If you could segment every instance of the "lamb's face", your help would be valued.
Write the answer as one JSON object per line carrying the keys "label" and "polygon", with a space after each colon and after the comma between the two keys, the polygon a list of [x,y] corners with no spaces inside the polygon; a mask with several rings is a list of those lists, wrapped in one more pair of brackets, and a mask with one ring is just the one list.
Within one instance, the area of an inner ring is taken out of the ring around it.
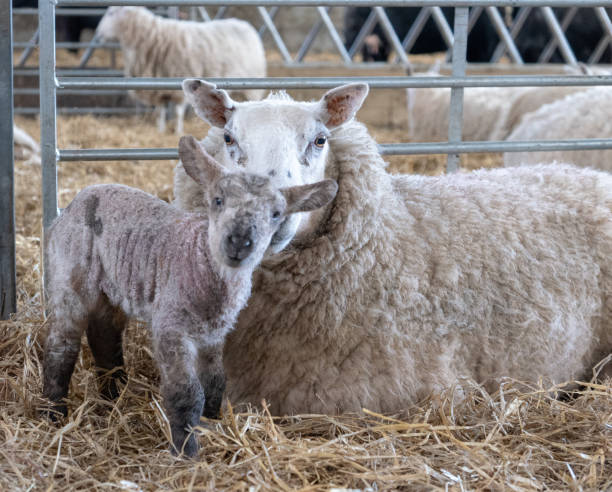
{"label": "lamb's face", "polygon": [[236,268],[254,268],[261,260],[268,247],[273,236],[290,215],[311,211],[326,205],[334,198],[337,188],[335,181],[325,180],[302,186],[287,187],[280,189],[273,184],[270,177],[242,172],[229,172],[207,153],[203,149],[194,137],[186,136],[179,140],[179,154],[186,172],[193,180],[201,186],[201,194],[209,199],[208,215],[209,219],[208,234],[209,249],[214,261],[218,264]]}
{"label": "lamb's face", "polygon": [[286,202],[281,192],[274,188],[267,178],[251,174],[242,173],[226,175],[216,182],[208,194],[210,198],[208,239],[210,250],[216,262],[235,268],[254,268],[263,256],[273,235],[278,229],[285,214]]}
{"label": "lamb's face", "polygon": [[[203,81],[195,79],[188,79],[182,84],[187,100],[193,105],[196,113],[212,125],[223,129],[223,148],[217,155],[224,166],[233,170],[242,170],[268,178],[273,186],[284,187],[314,183],[323,179],[330,150],[328,141],[334,128],[351,119],[367,95],[368,87],[363,84],[354,84],[340,87],[329,92],[318,102],[297,102],[282,94],[274,95],[263,101],[236,103],[226,93]],[[299,233],[309,227],[309,213],[293,214],[285,219],[272,239],[269,250],[274,253],[281,250]]]}

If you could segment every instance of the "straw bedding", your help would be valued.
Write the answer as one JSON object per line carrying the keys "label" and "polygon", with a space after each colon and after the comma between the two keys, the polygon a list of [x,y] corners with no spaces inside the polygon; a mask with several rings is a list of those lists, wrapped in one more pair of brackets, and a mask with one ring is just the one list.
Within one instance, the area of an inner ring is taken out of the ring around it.
{"label": "straw bedding", "polygon": [[[198,460],[190,462],[175,459],[168,453],[169,431],[157,389],[158,380],[144,326],[132,322],[126,334],[125,354],[129,381],[118,401],[112,404],[98,398],[91,356],[85,345],[73,376],[69,398],[70,417],[56,425],[40,418],[41,348],[46,329],[40,311],[40,167],[16,162],[17,251],[19,291],[19,313],[12,321],[0,322],[0,490],[301,490],[326,491],[335,489],[394,490],[612,490],[612,380],[601,384],[589,383],[569,395],[563,387],[527,386],[508,380],[496,394],[489,394],[470,381],[441,395],[435,395],[396,416],[383,416],[364,411],[364,415],[278,417],[270,415],[266,408],[226,408],[222,420],[203,422],[197,431],[202,449]],[[65,206],[81,187],[96,182],[122,182],[148,191],[170,200],[173,162],[140,162],[136,163],[62,163],[59,169],[60,206]],[[60,118],[60,147],[145,146],[176,146],[176,136],[156,134],[154,119],[84,117]],[[443,171],[444,157],[392,159],[391,171],[439,173]],[[472,156],[466,167],[499,165],[499,156]],[[401,133],[393,134],[383,129],[371,129],[379,141],[401,141]],[[39,134],[37,121],[19,117],[16,122],[33,135]],[[187,133],[203,135],[207,127],[194,118],[187,122]]]}

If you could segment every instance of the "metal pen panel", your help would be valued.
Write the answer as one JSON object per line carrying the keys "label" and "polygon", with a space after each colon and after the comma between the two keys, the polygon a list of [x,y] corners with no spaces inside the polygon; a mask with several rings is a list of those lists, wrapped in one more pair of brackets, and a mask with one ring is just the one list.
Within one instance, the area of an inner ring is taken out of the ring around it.
{"label": "metal pen panel", "polygon": [[[467,44],[469,13],[469,8],[465,7],[457,7],[455,11],[453,39],[452,62],[452,75],[455,77],[461,77],[465,76]],[[448,134],[448,140],[450,144],[456,144],[460,142],[462,138],[463,114],[463,105],[464,87],[452,87],[451,92],[449,111]],[[459,166],[459,153],[449,153],[447,159],[447,172],[452,173],[457,171]]]}
{"label": "metal pen panel", "polygon": [[13,83],[12,28],[12,6],[10,1],[0,2],[0,95],[0,116],[0,175],[0,319],[7,320],[11,314],[16,312],[17,304],[16,287],[15,212],[13,141],[13,99],[12,95]]}
{"label": "metal pen panel", "polygon": [[[442,142],[379,144],[378,149],[382,155],[415,155],[467,153],[538,152],[578,150],[597,150],[612,149],[612,139],[573,139],[569,140],[519,141],[481,141],[459,142],[454,143]],[[59,160],[68,162],[83,161],[151,160],[178,160],[178,148],[115,148],[113,149],[68,149],[59,151]]]}
{"label": "metal pen panel", "polygon": [[[418,7],[436,5],[442,7],[472,7],[502,6],[515,7],[519,3],[524,6],[541,7],[602,7],[612,6],[612,0],[478,0],[435,0],[435,3],[430,0],[325,0],[324,5],[329,6],[371,6],[394,7]],[[321,0],[57,0],[57,6],[144,6],[157,7],[177,5],[186,6],[226,6],[229,2],[234,6],[306,6],[315,7],[321,5]]]}
{"label": "metal pen panel", "polygon": [[40,54],[40,70],[39,74],[40,88],[40,110],[42,182],[43,228],[47,228],[58,214],[57,191],[57,136],[56,119],[55,40],[55,0],[39,0]]}
{"label": "metal pen panel", "polygon": [[[219,88],[227,90],[266,89],[329,89],[345,83],[368,83],[371,88],[385,89],[400,88],[455,87],[517,87],[540,86],[583,86],[612,85],[612,75],[591,75],[587,76],[569,75],[538,76],[522,75],[520,76],[462,76],[440,77],[406,76],[356,77],[289,77],[243,78],[224,79],[220,78],[207,78],[207,81],[214,84]],[[183,78],[154,78],[84,77],[57,77],[57,90],[111,90],[115,89],[132,90],[181,90]]]}

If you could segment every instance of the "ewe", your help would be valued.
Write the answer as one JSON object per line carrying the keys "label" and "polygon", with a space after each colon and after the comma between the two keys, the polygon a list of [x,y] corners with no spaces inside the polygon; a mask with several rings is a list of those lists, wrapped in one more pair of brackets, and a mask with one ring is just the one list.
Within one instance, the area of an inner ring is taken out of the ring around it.
{"label": "ewe", "polygon": [[[191,76],[214,77],[266,77],[266,62],[264,49],[257,31],[247,22],[236,19],[217,20],[209,22],[197,22],[162,18],[143,7],[110,7],[100,22],[96,34],[103,39],[118,39],[123,52],[126,77],[180,77]],[[183,121],[186,105],[181,94],[174,91],[160,91],[143,90],[134,92],[135,97],[143,102],[160,108],[158,127],[161,133],[165,128],[165,105],[171,101],[176,104],[177,119],[176,134],[183,133]],[[251,90],[244,93],[251,99],[259,99],[264,95],[262,90]]]}
{"label": "ewe", "polygon": [[[198,424],[201,415],[216,416],[220,406],[224,383],[220,348],[250,294],[252,272],[261,259],[279,225],[289,214],[313,210],[326,204],[334,197],[337,187],[332,180],[277,191],[268,178],[244,173],[229,174],[204,152],[192,136],[180,140],[180,156],[187,172],[198,184],[200,193],[210,204],[208,216],[184,212],[142,191],[119,185],[98,185],[83,189],[49,229],[46,238],[47,273],[51,290],[48,294],[51,323],[45,347],[43,371],[43,394],[55,404],[54,408],[65,415],[68,410],[62,400],[67,394],[71,375],[79,352],[82,333],[86,333],[97,366],[104,372],[123,365],[121,336],[129,315],[150,322],[154,354],[161,374],[161,391],[171,428],[174,450],[193,457],[197,452],[197,442],[189,428]],[[113,398],[118,392],[116,379],[122,377],[122,371],[115,371],[112,379],[100,385],[103,395]]]}
{"label": "ewe", "polygon": [[[612,87],[601,86],[578,92],[549,104],[542,106],[538,110],[524,116],[521,122],[508,137],[508,141],[574,139],[581,138],[612,138]],[[571,162],[579,166],[598,168],[612,173],[612,149],[591,151],[587,150],[576,151],[518,152],[504,154],[504,166],[516,166],[526,164],[561,162]]]}
{"label": "ewe", "polygon": [[[328,177],[338,181],[337,197],[326,209],[288,221],[277,233],[275,250],[287,246],[280,254],[264,260],[253,276],[253,294],[224,347],[230,401],[258,404],[265,397],[273,413],[358,411],[365,407],[378,412],[396,412],[428,394],[450,386],[462,377],[470,377],[494,389],[499,378],[509,376],[530,382],[540,377],[556,382],[588,377],[592,366],[612,351],[612,175],[565,165],[483,171],[437,177],[388,175],[376,144],[363,125],[351,119],[367,94],[367,85],[357,84],[333,89],[318,102],[296,102],[285,96],[273,96],[263,101],[234,103],[226,93],[202,81],[186,80],[183,86],[197,113],[214,126],[202,144],[226,166],[268,176],[279,186],[312,182]],[[209,207],[179,164],[174,181],[178,205],[188,210],[205,210]]]}

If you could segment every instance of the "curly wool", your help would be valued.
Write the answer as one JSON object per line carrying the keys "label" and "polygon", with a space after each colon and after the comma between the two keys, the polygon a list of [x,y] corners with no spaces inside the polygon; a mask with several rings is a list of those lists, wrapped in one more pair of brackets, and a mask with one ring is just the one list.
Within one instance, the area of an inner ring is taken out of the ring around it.
{"label": "curly wool", "polygon": [[[120,24],[116,30],[123,51],[126,76],[137,77],[266,77],[266,63],[265,54],[261,40],[255,29],[247,22],[236,19],[229,19],[201,22],[178,20],[163,18],[142,7],[125,7],[120,18],[116,21]],[[133,95],[142,102],[155,105],[161,105],[170,101],[177,103],[183,102],[183,93],[178,91],[134,91]],[[245,91],[245,95],[251,99],[261,99],[264,90]]]}
{"label": "curly wool", "polygon": [[[555,102],[542,106],[538,110],[526,115],[515,129],[508,137],[508,141],[551,140],[589,138],[612,138],[612,122],[610,118],[612,111],[612,88],[604,86],[577,92]],[[561,162],[570,162],[581,167],[591,167],[612,172],[612,150],[576,151],[520,152],[504,154],[504,166],[516,166],[526,164]]]}
{"label": "curly wool", "polygon": [[[381,412],[396,412],[426,395],[447,387],[463,376],[494,386],[496,378],[508,376],[529,381],[541,377],[557,382],[586,376],[591,367],[612,350],[612,176],[564,165],[509,170],[503,169],[438,177],[390,176],[372,138],[363,125],[353,121],[334,131],[330,143],[334,158],[329,169],[338,175],[339,190],[328,217],[312,241],[294,245],[264,262],[254,276],[253,293],[225,347],[228,396],[233,403],[248,402],[258,405],[265,397],[273,414],[359,411],[363,408]],[[209,149],[219,139],[215,134],[206,143]]]}

